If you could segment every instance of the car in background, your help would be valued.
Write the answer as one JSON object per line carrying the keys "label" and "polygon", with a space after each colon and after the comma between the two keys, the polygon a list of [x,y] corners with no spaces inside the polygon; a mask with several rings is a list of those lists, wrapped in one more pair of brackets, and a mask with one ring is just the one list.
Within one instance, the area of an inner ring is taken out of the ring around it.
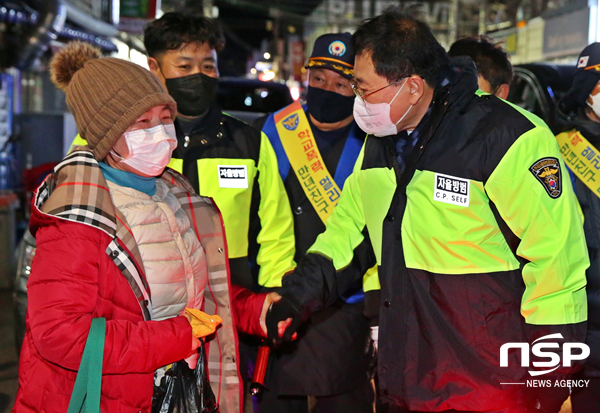
{"label": "car in background", "polygon": [[[266,82],[254,79],[225,77],[219,79],[219,85],[216,99],[223,111],[239,119],[249,123],[268,113],[277,111],[293,102],[289,88],[285,84],[274,82]],[[15,276],[13,295],[15,310],[15,333],[16,345],[19,350],[25,334],[25,322],[27,303],[27,293],[26,286],[36,248],[35,238],[26,230],[17,248],[17,268]],[[43,178],[51,170],[45,170],[39,175]],[[41,182],[37,182],[32,188],[36,187]]]}
{"label": "car in background", "polygon": [[560,65],[545,63],[516,64],[513,68],[514,74],[507,100],[535,114],[545,121],[553,132],[557,133],[560,127],[555,116],[555,109],[558,101],[564,96],[571,86],[575,70],[575,65]]}
{"label": "car in background", "polygon": [[293,102],[293,100],[289,89],[285,84],[271,81],[267,82],[256,79],[229,77],[224,77],[219,79],[219,83],[216,100],[224,112],[230,115],[246,122],[251,123],[258,118],[268,113],[275,112]]}

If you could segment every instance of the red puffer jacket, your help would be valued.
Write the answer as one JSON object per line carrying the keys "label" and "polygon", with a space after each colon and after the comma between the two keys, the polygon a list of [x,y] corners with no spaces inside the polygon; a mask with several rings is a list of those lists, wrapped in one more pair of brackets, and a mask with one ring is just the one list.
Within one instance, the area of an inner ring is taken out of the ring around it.
{"label": "red puffer jacket", "polygon": [[[103,371],[101,411],[106,412],[146,412],[150,410],[154,372],[157,368],[186,357],[191,351],[191,328],[184,316],[161,321],[144,322],[138,302],[126,279],[104,251],[111,240],[107,234],[90,226],[60,220],[33,213],[31,224],[33,232],[37,229],[37,249],[28,286],[29,299],[27,329],[20,360],[19,391],[14,408],[14,412],[66,412],[92,318],[106,317],[107,327]],[[266,294],[254,294],[240,287],[232,285],[232,296],[238,331],[264,336],[259,324],[259,317]]]}
{"label": "red puffer jacket", "polygon": [[[14,408],[14,412],[66,412],[92,319],[103,316],[107,321],[103,368],[101,407],[102,412],[149,412],[151,408],[154,372],[158,368],[186,357],[192,352],[192,330],[184,316],[160,321],[148,321],[147,285],[143,273],[136,270],[135,257],[135,242],[123,220],[115,210],[101,174],[92,174],[97,167],[92,155],[82,152],[70,155],[40,187],[35,196],[30,228],[37,241],[37,249],[28,283],[28,305],[26,334],[21,353],[19,371],[19,390]],[[207,253],[209,278],[208,291],[205,295],[206,312],[222,316],[223,324],[207,347],[210,381],[223,413],[241,413],[240,403],[242,387],[238,379],[235,327],[249,333],[260,334],[259,318],[264,297],[230,285],[222,227],[217,211],[211,203],[174,186],[173,190],[194,219],[197,234]],[[163,178],[175,185],[181,177],[166,172]],[[81,176],[97,176],[95,181],[76,181]]]}
{"label": "red puffer jacket", "polygon": [[101,408],[102,412],[149,412],[151,405],[154,371],[160,367],[186,357],[191,353],[192,336],[190,324],[183,316],[161,321],[144,321],[138,301],[126,279],[105,251],[112,240],[107,234],[93,227],[37,214],[33,214],[31,228],[37,240],[37,250],[28,284],[28,306],[26,334],[20,359],[19,374],[19,389],[14,412],[66,412],[90,326],[92,317],[105,317],[107,321],[103,369]]}

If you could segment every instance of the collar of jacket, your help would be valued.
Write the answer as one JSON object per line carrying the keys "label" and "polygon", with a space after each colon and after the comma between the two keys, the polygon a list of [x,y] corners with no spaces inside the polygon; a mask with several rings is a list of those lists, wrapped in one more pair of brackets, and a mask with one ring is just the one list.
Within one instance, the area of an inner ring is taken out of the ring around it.
{"label": "collar of jacket", "polygon": [[459,57],[450,59],[450,64],[442,67],[438,76],[434,93],[432,104],[447,102],[447,105],[455,110],[464,111],[467,105],[475,98],[475,94],[478,88],[477,70],[471,59],[467,57]]}
{"label": "collar of jacket", "polygon": [[398,135],[374,139],[383,139],[387,147],[388,167],[393,166],[396,171],[399,188],[407,184],[418,161],[448,111],[454,111],[463,112],[474,97],[478,87],[476,69],[470,60],[459,59],[451,61],[452,65],[448,65],[442,68],[438,76],[430,107],[413,132],[418,134],[418,139],[412,151],[408,153],[405,159],[405,168],[403,173],[400,173],[396,160],[395,142]]}
{"label": "collar of jacket", "polygon": [[[142,260],[136,241],[126,223],[126,217],[114,206],[107,183],[97,161],[88,147],[83,146],[66,157],[55,167],[53,173],[48,176],[35,192],[33,203],[33,214],[31,222],[31,231],[34,236],[42,221],[41,217],[71,221],[91,226],[109,235],[113,240],[107,248],[106,252],[120,268],[139,300],[145,318],[150,320],[150,290],[144,275]],[[193,193],[193,189],[181,175],[167,168],[160,178],[170,187],[177,187],[183,194]],[[189,209],[189,202],[183,202],[182,207]],[[76,186],[80,186],[83,190],[72,190]]]}
{"label": "collar of jacket", "polygon": [[579,132],[592,144],[597,148],[600,146],[600,123],[595,122],[588,118],[586,114],[584,109],[581,109],[579,114],[574,120],[574,125]]}
{"label": "collar of jacket", "polygon": [[[72,152],[59,163],[38,188],[34,197],[34,206],[40,213],[60,219],[83,223],[94,227],[106,233],[113,238],[118,238],[131,252],[140,267],[142,262],[136,242],[129,228],[125,225],[126,219],[113,204],[107,182],[101,170],[98,162],[91,151],[87,146],[79,146],[77,151]],[[167,167],[160,177],[170,187],[175,186],[184,192],[194,193],[192,187],[184,177]],[[87,187],[85,191],[74,191],[68,188],[79,185]],[[38,228],[34,227],[33,232]]]}
{"label": "collar of jacket", "polygon": [[192,128],[187,138],[187,140],[177,120],[175,121],[175,125],[177,136],[179,149],[186,150],[199,146],[207,146],[224,138],[227,136],[225,132],[224,121],[225,116],[217,104],[213,104],[209,109],[205,116],[200,119]]}
{"label": "collar of jacket", "polygon": [[574,129],[578,131],[592,144],[598,148],[600,145],[600,123],[595,122],[588,118],[585,108],[574,105],[570,105],[568,100],[563,99],[559,103],[556,108],[557,117],[560,123],[564,126],[563,131],[568,131]]}
{"label": "collar of jacket", "polygon": [[[106,233],[112,240],[105,251],[124,275],[138,300],[145,320],[151,319],[150,289],[144,274],[142,261],[136,241],[127,225],[125,217],[113,204],[108,185],[95,158],[89,148],[80,146],[80,150],[74,151],[62,160],[54,169],[53,173],[46,178],[34,193],[32,217],[30,227],[33,236],[45,219],[56,219],[74,222],[94,227]],[[74,190],[78,186],[81,190]]]}

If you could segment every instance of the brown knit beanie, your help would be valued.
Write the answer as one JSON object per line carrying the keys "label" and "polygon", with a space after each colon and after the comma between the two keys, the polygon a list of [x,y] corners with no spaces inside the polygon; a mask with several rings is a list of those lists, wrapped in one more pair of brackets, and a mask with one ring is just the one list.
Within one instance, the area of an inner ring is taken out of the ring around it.
{"label": "brown knit beanie", "polygon": [[176,116],[176,103],[169,95],[157,77],[147,70],[136,64],[117,58],[100,58],[101,51],[88,44],[81,42],[72,42],[59,51],[53,58],[50,64],[51,80],[66,93],[66,103],[74,116],[80,136],[87,141],[97,160],[103,160],[126,130],[130,126],[144,113],[155,106],[168,105],[174,120]]}

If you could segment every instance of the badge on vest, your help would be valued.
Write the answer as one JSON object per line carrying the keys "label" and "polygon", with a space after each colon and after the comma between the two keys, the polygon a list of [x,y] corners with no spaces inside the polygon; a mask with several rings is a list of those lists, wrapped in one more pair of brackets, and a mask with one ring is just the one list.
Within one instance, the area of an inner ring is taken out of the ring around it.
{"label": "badge on vest", "polygon": [[238,188],[243,189],[248,188],[248,184],[247,165],[218,165],[219,183],[219,188]]}
{"label": "badge on vest", "polygon": [[433,196],[433,200],[436,201],[465,207],[469,207],[470,180],[451,176],[435,173],[435,182]]}
{"label": "badge on vest", "polygon": [[537,178],[551,198],[556,199],[562,194],[562,184],[561,179],[560,164],[557,158],[551,157],[546,158],[543,158],[535,162],[529,169],[532,174]]}

